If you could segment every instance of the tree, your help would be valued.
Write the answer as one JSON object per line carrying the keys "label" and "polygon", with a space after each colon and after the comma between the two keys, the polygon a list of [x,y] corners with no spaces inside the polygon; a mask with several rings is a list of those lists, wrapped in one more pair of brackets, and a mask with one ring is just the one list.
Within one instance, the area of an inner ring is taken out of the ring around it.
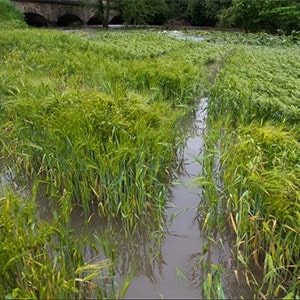
{"label": "tree", "polygon": [[206,17],[207,19],[207,23],[212,26],[216,25],[219,22],[222,12],[228,8],[232,5],[232,0],[204,0]]}
{"label": "tree", "polygon": [[127,24],[146,24],[152,19],[156,16],[160,14],[166,12],[167,8],[165,0],[120,0],[120,8],[122,17]]}
{"label": "tree", "polygon": [[190,20],[193,25],[208,26],[215,26],[218,22],[221,14],[223,10],[231,6],[233,0],[188,0],[187,15],[190,19]]}
{"label": "tree", "polygon": [[166,0],[167,8],[168,6],[168,11],[167,15],[168,19],[177,19],[177,20],[186,18],[186,13],[188,2],[188,0]]}
{"label": "tree", "polygon": [[112,13],[112,11],[117,10],[118,10],[118,5],[120,0],[81,0],[83,6],[86,7],[93,8],[95,12],[94,20],[96,23],[94,24],[102,24],[104,28],[108,28]]}
{"label": "tree", "polygon": [[116,9],[118,5],[117,6],[118,2],[117,0],[108,0],[102,1],[104,0],[98,0],[97,10],[97,14],[100,19],[101,19],[103,27],[106,28],[108,28],[111,15],[111,10]]}
{"label": "tree", "polygon": [[284,31],[282,32],[290,33],[294,30],[296,31],[300,31],[300,3],[297,1],[277,1],[277,6],[270,5],[267,10],[260,13],[261,18],[267,21],[268,27],[266,29],[273,33],[279,30]]}
{"label": "tree", "polygon": [[244,28],[248,31],[260,31],[264,30],[273,33],[279,30],[289,33],[293,30],[300,30],[300,5],[299,0],[233,0],[232,6],[224,13],[223,18],[224,23],[231,26],[235,26]]}
{"label": "tree", "polygon": [[203,0],[189,0],[188,3],[186,13],[192,25],[202,26],[204,25],[206,20],[205,5]]}
{"label": "tree", "polygon": [[165,0],[148,0],[148,1],[152,6],[152,12],[147,21],[148,24],[161,25],[167,20],[168,8],[168,7]]}

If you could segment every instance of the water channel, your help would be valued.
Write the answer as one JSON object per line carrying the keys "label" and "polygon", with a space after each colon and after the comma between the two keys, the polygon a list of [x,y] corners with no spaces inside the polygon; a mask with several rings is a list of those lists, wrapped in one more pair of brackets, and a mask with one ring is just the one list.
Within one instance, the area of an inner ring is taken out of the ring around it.
{"label": "water channel", "polygon": [[[161,240],[157,242],[155,233],[140,233],[133,238],[125,238],[114,225],[107,223],[107,219],[102,222],[97,215],[91,217],[87,226],[83,226],[84,222],[84,215],[82,209],[74,209],[71,216],[71,227],[76,235],[85,236],[89,234],[94,236],[102,249],[101,254],[91,247],[87,247],[85,252],[86,262],[91,263],[99,261],[111,256],[111,251],[117,255],[116,266],[113,280],[120,288],[130,278],[127,290],[120,296],[126,299],[194,299],[205,298],[203,291],[203,285],[209,273],[214,274],[217,270],[221,270],[220,275],[222,292],[225,298],[253,298],[253,292],[244,284],[239,284],[236,277],[236,265],[232,251],[234,244],[234,237],[230,230],[226,231],[216,228],[213,234],[213,238],[209,237],[202,227],[205,210],[205,206],[202,202],[202,191],[196,179],[201,175],[202,169],[201,161],[204,149],[204,137],[206,125],[206,114],[207,98],[203,98],[198,103],[196,108],[195,117],[187,133],[187,138],[184,148],[178,151],[178,161],[182,164],[174,179],[175,184],[170,187],[169,194],[166,205],[165,218],[165,234]],[[13,173],[8,170],[0,175],[0,182],[2,186],[14,181]],[[46,202],[38,205],[43,208],[40,213],[42,219],[46,219],[53,208],[47,207]],[[44,202],[42,195],[39,200]]]}
{"label": "water channel", "polygon": [[222,270],[221,279],[224,298],[248,298],[254,296],[246,285],[238,283],[235,276],[235,268],[233,255],[231,251],[234,244],[234,236],[230,233],[217,228],[214,233],[214,242],[210,242],[209,238],[202,228],[201,207],[205,209],[201,203],[202,191],[196,179],[201,176],[202,168],[200,161],[203,156],[204,144],[204,137],[206,125],[206,114],[207,98],[202,98],[196,106],[196,116],[190,129],[183,152],[183,165],[176,179],[176,184],[171,187],[169,196],[167,200],[166,219],[167,234],[162,242],[160,257],[161,264],[156,268],[151,268],[152,277],[146,276],[147,272],[136,272],[126,293],[125,299],[197,299],[206,297],[202,291],[203,284],[209,272],[213,273],[217,270]]}
{"label": "water channel", "polygon": [[201,243],[201,233],[199,229],[199,219],[198,208],[201,197],[201,188],[197,184],[193,182],[201,173],[201,165],[197,160],[201,154],[204,145],[203,134],[205,129],[206,109],[207,99],[201,99],[196,110],[196,117],[188,133],[188,136],[183,153],[178,154],[183,156],[183,163],[180,172],[177,176],[175,185],[170,188],[170,193],[167,200],[166,219],[167,234],[162,244],[161,254],[164,262],[161,270],[155,270],[156,282],[151,282],[147,277],[142,274],[135,277],[132,282],[126,294],[126,298],[130,299],[135,298],[139,299],[144,298],[178,298],[185,299],[198,298],[201,296],[199,283],[195,275],[197,272],[197,260],[201,255],[202,246]]}

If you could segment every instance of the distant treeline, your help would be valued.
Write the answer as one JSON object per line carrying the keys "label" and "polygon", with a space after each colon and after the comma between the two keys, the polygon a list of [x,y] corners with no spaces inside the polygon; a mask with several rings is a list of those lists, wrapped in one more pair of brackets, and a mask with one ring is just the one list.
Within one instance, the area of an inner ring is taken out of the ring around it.
{"label": "distant treeline", "polygon": [[[182,25],[233,28],[240,28],[250,32],[265,31],[271,33],[283,32],[288,34],[300,31],[300,0],[97,0],[96,9],[98,17],[101,19],[104,27],[108,26],[112,10],[117,10],[120,12],[117,18],[118,23],[140,25],[144,24],[153,25],[164,25],[169,27]],[[85,5],[90,5],[90,0],[79,0]],[[10,2],[9,0],[0,0],[0,5],[5,3]]]}
{"label": "distant treeline", "polygon": [[148,24],[152,25],[175,24],[184,24],[194,26],[215,26],[228,28],[235,27],[243,28],[247,31],[265,31],[273,33],[280,31],[287,33],[300,30],[300,0],[105,0],[99,0],[99,12],[105,22],[105,15],[108,15],[109,10],[116,8],[120,11],[120,19],[123,23],[132,24]]}

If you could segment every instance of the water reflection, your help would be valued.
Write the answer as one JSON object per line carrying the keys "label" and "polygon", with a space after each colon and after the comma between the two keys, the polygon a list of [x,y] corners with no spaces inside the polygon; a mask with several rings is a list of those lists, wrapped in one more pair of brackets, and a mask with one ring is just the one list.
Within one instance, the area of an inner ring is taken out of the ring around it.
{"label": "water reflection", "polygon": [[[203,297],[202,290],[203,283],[206,279],[207,274],[221,271],[224,291],[227,298],[252,297],[252,291],[244,284],[238,284],[235,277],[235,263],[231,251],[234,247],[234,238],[230,230],[217,228],[207,233],[203,228],[203,219],[206,214],[207,208],[201,201],[202,197],[202,191],[196,179],[202,173],[201,159],[203,155],[207,99],[202,99],[196,109],[192,124],[188,123],[187,139],[184,148],[178,151],[178,159],[180,166],[174,178],[175,182],[169,191],[166,206],[164,225],[160,224],[153,224],[153,220],[146,220],[146,226],[137,227],[134,233],[129,237],[122,227],[111,220],[99,216],[97,206],[91,207],[92,215],[87,219],[83,208],[79,206],[72,207],[69,225],[74,236],[83,241],[85,262],[90,264],[99,262],[107,258],[113,263],[114,267],[106,277],[112,279],[107,281],[104,289],[109,293],[113,294],[125,285],[130,277],[131,283],[125,295],[121,292],[120,296],[130,299],[158,298],[187,299],[198,299]],[[50,201],[46,196],[45,187],[42,183],[37,192],[37,201],[40,207],[40,213],[41,219],[49,219],[59,207],[57,201]],[[7,171],[0,173],[0,185],[4,186],[10,182],[14,182],[13,172]],[[89,239],[90,243],[85,243],[85,239]]]}
{"label": "water reflection", "polygon": [[[175,179],[176,183],[170,189],[167,201],[166,216],[166,233],[160,247],[159,268],[156,268],[151,258],[151,272],[144,270],[148,267],[145,263],[142,268],[138,269],[125,296],[128,299],[160,298],[183,299],[197,299],[205,297],[203,287],[208,274],[218,279],[225,298],[248,298],[253,296],[251,289],[245,284],[239,284],[235,277],[235,263],[232,251],[235,242],[235,238],[231,231],[224,224],[224,228],[217,228],[207,231],[203,228],[203,223],[207,210],[206,204],[202,202],[202,190],[196,179],[202,172],[201,159],[203,155],[207,99],[201,99],[196,109],[194,121],[190,125],[185,146],[180,152],[178,156],[182,162],[181,167]],[[151,256],[151,248],[146,246],[143,252]],[[143,257],[146,261],[148,257]]]}
{"label": "water reflection", "polygon": [[201,294],[199,287],[199,276],[196,274],[197,264],[201,255],[202,244],[201,239],[201,232],[199,231],[200,221],[198,213],[198,206],[201,199],[201,190],[193,180],[201,174],[201,165],[197,162],[197,158],[201,155],[203,144],[203,139],[202,134],[205,127],[206,109],[206,99],[202,99],[197,108],[195,121],[189,125],[189,129],[186,133],[188,137],[186,141],[185,147],[178,152],[178,157],[182,164],[175,179],[176,183],[170,189],[167,201],[166,216],[166,234],[162,242],[160,256],[163,263],[158,271],[154,269],[156,281],[154,282],[143,272],[139,271],[134,278],[126,294],[125,298],[190,298],[199,298]]}
{"label": "water reflection", "polygon": [[121,282],[121,277],[130,274],[134,275],[138,273],[139,275],[146,276],[152,283],[156,283],[162,272],[165,262],[162,255],[161,248],[161,242],[164,238],[165,232],[161,230],[159,224],[153,224],[149,230],[149,226],[139,227],[132,235],[128,236],[121,224],[117,224],[109,219],[101,217],[97,214],[97,209],[94,209],[95,213],[90,217],[87,223],[84,212],[82,208],[78,207],[72,210],[70,226],[73,230],[74,234],[78,237],[82,236],[83,238],[89,236],[91,243],[85,249],[84,254],[86,263],[94,263],[100,260],[109,259],[114,263],[114,274],[116,282]]}

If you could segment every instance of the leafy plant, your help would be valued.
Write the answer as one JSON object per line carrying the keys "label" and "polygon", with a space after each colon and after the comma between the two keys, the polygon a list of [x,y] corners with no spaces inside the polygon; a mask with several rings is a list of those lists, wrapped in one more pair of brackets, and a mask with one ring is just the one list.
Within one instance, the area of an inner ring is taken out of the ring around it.
{"label": "leafy plant", "polygon": [[0,28],[12,28],[10,27],[18,28],[22,28],[26,27],[24,19],[24,15],[22,13],[16,6],[14,3],[8,0],[1,0],[0,3]]}
{"label": "leafy plant", "polygon": [[260,31],[264,30],[275,34],[278,31],[282,31],[286,33],[291,33],[292,30],[299,30],[300,11],[299,2],[295,0],[258,0],[233,0],[232,6],[225,10],[221,18],[223,23],[224,24],[241,27],[249,31]]}

